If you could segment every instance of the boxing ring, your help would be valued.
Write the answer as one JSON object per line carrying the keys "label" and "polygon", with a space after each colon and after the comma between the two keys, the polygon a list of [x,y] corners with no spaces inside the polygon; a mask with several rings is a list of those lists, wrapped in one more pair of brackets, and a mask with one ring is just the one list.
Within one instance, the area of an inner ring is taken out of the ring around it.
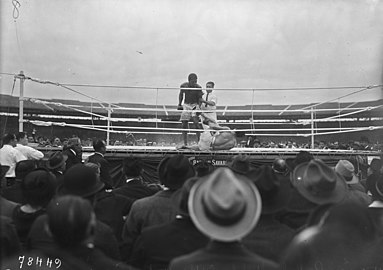
{"label": "boxing ring", "polygon": [[[364,131],[374,131],[383,130],[383,125],[353,126],[341,126],[346,119],[362,116],[366,113],[374,112],[373,116],[378,118],[382,122],[383,100],[361,107],[362,102],[349,103],[341,104],[341,99],[376,89],[381,89],[382,85],[343,87],[348,89],[347,93],[326,101],[305,105],[293,104],[286,106],[275,106],[270,109],[263,109],[253,103],[257,91],[273,91],[282,89],[213,89],[217,93],[221,91],[246,91],[252,93],[252,104],[245,106],[217,106],[218,124],[230,127],[236,125],[236,132],[242,132],[248,137],[267,137],[269,141],[272,137],[305,138],[311,141],[306,148],[281,148],[245,147],[245,141],[238,141],[238,145],[230,150],[218,151],[199,151],[184,149],[180,149],[173,139],[165,145],[158,144],[132,145],[111,145],[110,134],[121,134],[127,137],[137,135],[150,136],[154,135],[179,136],[183,131],[187,131],[191,137],[202,130],[190,128],[186,130],[181,128],[181,122],[177,120],[181,113],[176,107],[158,103],[159,91],[172,90],[176,99],[180,87],[153,87],[107,86],[111,88],[136,89],[153,91],[153,96],[156,96],[155,105],[129,107],[104,101],[78,91],[73,87],[96,87],[92,85],[84,85],[64,84],[27,77],[21,72],[15,75],[15,80],[20,79],[19,114],[19,128],[22,132],[24,123],[29,123],[36,126],[52,126],[77,128],[81,130],[89,130],[105,134],[107,145],[107,152],[105,157],[111,162],[117,164],[123,158],[129,156],[138,156],[146,160],[152,160],[151,165],[155,166],[164,156],[179,153],[186,154],[194,165],[203,159],[216,166],[226,166],[228,161],[234,156],[240,154],[248,155],[252,164],[256,166],[261,164],[270,163],[276,158],[292,159],[301,150],[310,151],[314,156],[322,159],[330,165],[334,165],[340,159],[355,159],[364,162],[381,155],[381,151],[314,149],[315,140],[325,135],[334,135]],[[89,102],[69,104],[42,99],[24,97],[24,84],[26,80],[35,83],[57,87],[85,97]],[[70,120],[58,121],[47,121],[24,117],[24,102],[55,112],[60,111],[81,115],[85,120],[81,123],[75,123]],[[338,126],[319,127],[319,123],[335,123],[340,122]],[[292,91],[310,90],[322,88],[308,88],[290,89],[286,88],[281,90]],[[246,122],[242,124],[234,121],[225,119],[228,115]],[[84,147],[84,157],[93,152],[92,147]],[[106,125],[93,124],[94,118],[104,121]],[[45,152],[55,150],[48,147],[39,149]],[[295,114],[298,118],[293,121],[287,117]],[[336,107],[330,106],[334,101],[338,102]],[[289,128],[278,128],[279,123]],[[128,115],[135,115],[135,119],[129,119]],[[272,123],[276,128],[267,128]],[[263,119],[256,118],[261,114]],[[249,118],[244,120],[244,115]],[[194,87],[188,90],[196,90]],[[336,91],[337,87],[332,88]]]}

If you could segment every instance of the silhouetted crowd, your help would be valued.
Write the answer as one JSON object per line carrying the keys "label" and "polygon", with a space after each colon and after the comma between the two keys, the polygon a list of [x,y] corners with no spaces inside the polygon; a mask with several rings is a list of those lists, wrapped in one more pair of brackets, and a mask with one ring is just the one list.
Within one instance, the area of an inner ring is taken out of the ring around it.
{"label": "silhouetted crowd", "polygon": [[382,160],[376,157],[366,165],[367,177],[360,177],[354,160],[340,159],[335,166],[329,166],[325,160],[317,159],[309,151],[301,151],[291,160],[276,158],[271,165],[254,165],[248,155],[240,154],[232,157],[224,167],[215,167],[207,160],[202,160],[193,166],[184,154],[164,155],[156,167],[159,183],[144,181],[143,159],[131,155],[121,160],[123,180],[112,177],[112,169],[106,157],[106,146],[103,140],[93,140],[94,153],[83,162],[80,138],[69,138],[65,149],[47,153],[44,159],[22,140],[29,140],[24,134],[8,134],[3,137],[3,145],[0,151],[1,175],[0,217],[1,255],[1,269],[186,269],[190,270],[207,269],[383,269],[383,177]]}

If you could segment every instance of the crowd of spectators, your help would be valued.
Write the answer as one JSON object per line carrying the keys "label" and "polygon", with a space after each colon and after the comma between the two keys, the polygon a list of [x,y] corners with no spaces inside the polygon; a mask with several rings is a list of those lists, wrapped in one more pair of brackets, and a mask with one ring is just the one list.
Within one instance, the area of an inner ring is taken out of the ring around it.
{"label": "crowd of spectators", "polygon": [[[123,177],[114,180],[108,160],[104,157],[106,146],[105,141],[98,139],[91,141],[95,152],[83,161],[82,154],[82,140],[77,137],[69,138],[64,148],[47,153],[45,162],[39,162],[31,157],[16,158],[16,135],[6,135],[3,139],[7,149],[0,148],[1,175],[0,230],[1,245],[0,259],[2,269],[31,269],[31,264],[47,265],[49,261],[62,269],[298,269],[379,269],[383,267],[381,252],[383,245],[383,168],[381,159],[375,157],[367,166],[367,176],[360,178],[352,160],[340,159],[333,168],[307,151],[300,150],[292,161],[277,157],[271,165],[254,165],[247,154],[240,154],[229,159],[226,166],[214,167],[208,160],[202,161],[193,166],[187,157],[181,153],[166,155],[156,164],[158,180],[155,184],[144,181],[145,172],[142,158],[128,156],[121,161]],[[11,166],[15,174],[8,174]]]}
{"label": "crowd of spectators", "polygon": [[[382,151],[383,147],[382,142],[371,142],[366,138],[362,137],[357,141],[350,141],[346,142],[334,141],[315,140],[313,148],[310,141],[300,142],[294,141],[293,139],[287,140],[275,140],[264,138],[258,138],[255,136],[248,136],[245,138],[237,138],[237,147],[244,148],[265,148],[298,149],[312,149],[349,150],[372,151]],[[112,139],[109,145],[116,146],[175,146],[178,144],[173,140],[166,140],[150,141],[145,138],[137,138],[131,139],[131,136],[124,140]],[[36,135],[27,137],[30,144],[39,147],[65,147],[68,143],[69,138],[61,138],[57,137],[49,138],[42,136],[37,136]],[[82,146],[91,147],[93,139],[91,138],[81,138]],[[197,145],[196,141],[191,140],[189,145]],[[78,137],[74,135],[71,137]]]}

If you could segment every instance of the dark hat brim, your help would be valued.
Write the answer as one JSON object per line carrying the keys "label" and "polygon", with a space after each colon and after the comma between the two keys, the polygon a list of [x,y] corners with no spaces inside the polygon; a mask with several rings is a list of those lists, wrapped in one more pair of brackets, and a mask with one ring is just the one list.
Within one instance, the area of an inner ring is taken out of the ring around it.
{"label": "dark hat brim", "polygon": [[67,188],[62,184],[58,187],[57,191],[57,195],[59,196],[68,195],[76,195],[82,197],[88,197],[95,194],[104,188],[105,184],[98,179],[95,185],[94,185],[86,190],[72,190]]}
{"label": "dark hat brim", "polygon": [[68,158],[68,156],[67,155],[63,155],[63,160],[58,164],[54,166],[52,166],[49,164],[49,160],[47,161],[47,165],[46,165],[48,169],[52,170],[58,168],[59,168],[65,163]]}

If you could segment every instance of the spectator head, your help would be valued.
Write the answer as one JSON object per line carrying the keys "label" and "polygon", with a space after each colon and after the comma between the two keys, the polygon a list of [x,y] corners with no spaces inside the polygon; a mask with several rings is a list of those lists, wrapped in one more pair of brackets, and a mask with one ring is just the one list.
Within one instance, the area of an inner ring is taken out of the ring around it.
{"label": "spectator head", "polygon": [[300,194],[308,200],[319,205],[330,203],[337,203],[341,201],[345,198],[347,191],[347,185],[343,178],[338,175],[335,171],[328,166],[323,161],[316,159],[314,159],[309,162],[303,163],[297,166],[294,170],[292,180],[294,185]]}
{"label": "spectator head", "polygon": [[228,164],[228,167],[234,172],[239,174],[244,175],[250,170],[250,163],[249,156],[244,154],[240,154],[236,156],[235,156],[232,161]]}
{"label": "spectator head", "polygon": [[86,243],[94,234],[96,223],[96,218],[90,202],[78,196],[70,195],[67,195],[57,198],[50,203],[47,209],[48,223],[48,230],[58,245],[64,248],[71,248],[79,246]]}
{"label": "spectator head", "polygon": [[185,181],[185,182],[181,188],[179,189],[174,193],[173,192],[172,198],[174,202],[178,209],[178,213],[181,215],[185,216],[189,216],[188,201],[189,196],[191,189],[196,182],[201,178],[197,177],[192,177]]}
{"label": "spectator head", "polygon": [[200,179],[192,188],[190,192],[188,204],[189,212],[192,219],[197,228],[203,233],[212,239],[224,242],[231,242],[240,240],[252,230],[258,222],[261,212],[261,197],[255,185],[242,176],[234,174],[229,168],[217,168],[214,172]]}
{"label": "spectator head", "polygon": [[60,138],[56,137],[55,137],[52,143],[53,146],[60,146],[61,145],[61,141]]}
{"label": "spectator head", "polygon": [[207,93],[211,93],[215,85],[214,82],[210,81],[206,83],[206,91]]}
{"label": "spectator head", "polygon": [[47,169],[54,170],[65,171],[66,167],[66,161],[68,157],[69,156],[65,155],[61,152],[57,151],[58,152],[53,152],[49,154],[48,155]]}
{"label": "spectator head", "polygon": [[294,160],[293,165],[295,167],[291,169],[293,169],[297,166],[303,163],[304,163],[308,162],[314,159],[313,155],[310,152],[302,150],[303,151],[299,151]]}
{"label": "spectator head", "polygon": [[16,163],[15,170],[15,175],[17,180],[23,180],[27,174],[31,172],[35,169],[37,168],[36,162],[33,160],[24,160]]}
{"label": "spectator head", "polygon": [[101,167],[99,163],[90,162],[86,162],[83,164],[87,167],[91,168],[95,173],[98,178],[100,178],[100,173],[101,173],[100,169]]}
{"label": "spectator head", "polygon": [[128,157],[126,157],[123,161],[123,173],[128,177],[138,177],[140,176],[143,169],[142,166],[142,162],[141,158],[130,156]]}
{"label": "spectator head", "polygon": [[93,141],[93,147],[95,151],[101,153],[101,154],[105,154],[106,152],[106,144],[104,140],[97,139]]}
{"label": "spectator head", "polygon": [[168,188],[172,190],[176,190],[180,188],[186,180],[194,176],[195,176],[195,172],[194,168],[190,163],[187,157],[181,154],[170,156],[165,157],[160,163],[158,167],[158,173],[161,183]]}
{"label": "spectator head", "polygon": [[3,145],[10,145],[14,147],[16,146],[17,140],[15,134],[5,134],[2,139]]}
{"label": "spectator head", "polygon": [[289,201],[290,195],[289,183],[285,180],[283,185],[271,167],[266,165],[262,165],[259,169],[253,169],[248,172],[247,176],[256,186],[261,196],[262,202],[262,214],[271,214],[276,213],[280,211],[285,208]]}
{"label": "spectator head", "polygon": [[22,193],[23,199],[23,203],[31,205],[33,207],[44,207],[48,204],[55,194],[56,184],[56,180],[54,175],[47,170],[42,168],[38,168],[27,174],[23,180],[21,186]]}
{"label": "spectator head", "polygon": [[[344,234],[345,240],[348,241],[353,240],[352,237],[360,238],[365,241],[373,240],[376,236],[376,228],[371,216],[364,205],[354,202],[345,202],[340,204],[334,205],[328,209],[328,213],[324,215],[323,226],[330,226],[334,229],[339,230],[339,234],[340,233]],[[354,242],[354,244],[359,242]]]}
{"label": "spectator head", "polygon": [[23,132],[19,132],[16,134],[16,138],[18,143],[23,145],[27,145],[28,143],[28,138],[27,133]]}
{"label": "spectator head", "polygon": [[204,176],[214,171],[214,166],[210,163],[205,160],[202,160],[194,166],[194,167],[196,171],[197,176],[200,177]]}
{"label": "spectator head", "polygon": [[354,170],[355,172],[354,166],[350,161],[346,160],[339,160],[335,167],[335,172],[336,172],[342,176],[343,176],[347,183],[350,184],[354,184],[359,182],[358,177],[356,176]]}
{"label": "spectator head", "polygon": [[81,140],[81,139],[77,137],[73,137],[68,140],[68,147],[72,149],[77,153],[81,152],[82,151]]}
{"label": "spectator head", "polygon": [[374,158],[373,160],[372,158],[371,164],[370,162],[369,168],[372,174],[373,173],[379,173],[382,167],[382,161],[380,159],[376,158]]}
{"label": "spectator head", "polygon": [[62,196],[65,195],[76,195],[85,198],[92,198],[98,192],[103,189],[104,185],[97,176],[93,168],[88,167],[83,164],[76,164],[67,170],[64,175],[64,179],[63,183],[58,190],[58,194]]}
{"label": "spectator head", "polygon": [[286,175],[288,171],[288,167],[287,164],[285,160],[281,158],[277,158],[273,161],[272,168],[275,173]]}

